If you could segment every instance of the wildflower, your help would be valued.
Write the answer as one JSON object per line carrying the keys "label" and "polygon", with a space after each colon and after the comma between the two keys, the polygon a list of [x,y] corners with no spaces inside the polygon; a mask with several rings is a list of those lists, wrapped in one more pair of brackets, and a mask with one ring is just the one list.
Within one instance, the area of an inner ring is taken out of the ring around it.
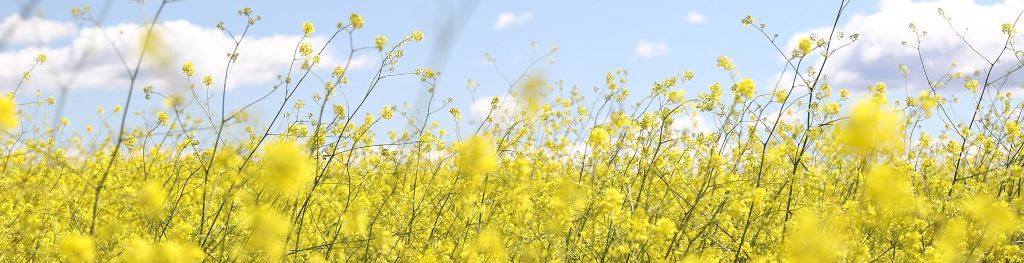
{"label": "wildflower", "polygon": [[310,36],[314,31],[315,33],[315,27],[313,23],[309,21],[304,21],[306,22],[303,22],[301,27],[303,32],[305,36]]}
{"label": "wildflower", "polygon": [[167,197],[167,194],[160,183],[152,181],[144,184],[140,190],[139,197],[139,203],[145,213],[149,215],[158,215],[162,209]]}
{"label": "wildflower", "polygon": [[916,202],[913,185],[907,175],[888,165],[882,165],[872,169],[866,179],[866,198],[879,209],[887,213],[894,213],[898,214],[912,211],[917,207]]}
{"label": "wildflower", "polygon": [[474,248],[478,253],[486,253],[487,255],[482,258],[491,259],[497,261],[507,261],[507,254],[500,229],[491,227],[480,232],[477,238]]}
{"label": "wildflower", "polygon": [[496,161],[494,146],[489,137],[481,136],[473,136],[462,144],[459,151],[459,168],[464,172],[473,176],[477,176],[491,171],[495,169],[497,164]]}
{"label": "wildflower", "polygon": [[339,78],[343,77],[345,74],[346,70],[344,67],[340,66],[336,66],[333,70],[332,73],[332,77]]}
{"label": "wildflower", "polygon": [[851,115],[848,120],[837,132],[839,139],[847,145],[863,153],[878,151],[891,153],[902,149],[903,127],[903,117],[898,113],[887,110],[881,106],[871,101],[863,101],[855,105]]}
{"label": "wildflower", "polygon": [[789,262],[829,262],[834,261],[843,254],[841,248],[842,243],[841,236],[836,233],[832,233],[828,226],[823,226],[821,221],[812,213],[806,212],[802,212],[794,216],[794,224],[787,235],[790,237],[786,239],[786,256]]}
{"label": "wildflower", "polygon": [[386,46],[388,42],[388,38],[387,37],[382,35],[378,35],[375,39],[375,46],[379,51],[383,51],[384,47]]}
{"label": "wildflower", "polygon": [[157,121],[158,125],[165,126],[169,125],[170,120],[168,119],[170,118],[167,112],[166,112],[161,111],[156,113]]}
{"label": "wildflower", "polygon": [[257,208],[249,214],[244,223],[251,233],[246,246],[253,251],[259,253],[265,259],[275,259],[279,258],[283,255],[285,248],[283,240],[288,231],[289,225],[288,220],[271,208],[265,206]]}
{"label": "wildflower", "polygon": [[742,78],[734,87],[734,91],[746,98],[751,98],[755,95],[756,91],[756,83],[752,79],[748,78]]}
{"label": "wildflower", "polygon": [[388,120],[392,119],[394,115],[396,108],[396,106],[392,105],[393,106],[388,106],[383,108],[380,114],[381,118]]}
{"label": "wildflower", "polygon": [[1022,128],[1022,124],[1019,122],[1015,121],[1011,121],[1006,123],[1006,130],[1007,134],[1013,137],[1019,137],[1021,134]]}
{"label": "wildflower", "polygon": [[717,60],[717,67],[727,70],[733,70],[735,66],[731,61],[731,59],[725,56],[719,56]]}
{"label": "wildflower", "polygon": [[214,84],[213,81],[213,77],[210,75],[205,75],[202,80],[202,82],[206,87],[210,87]]}
{"label": "wildflower", "polygon": [[684,99],[685,91],[683,90],[678,90],[674,91],[671,91],[666,94],[666,97],[671,101],[675,103],[682,103]]}
{"label": "wildflower", "polygon": [[838,113],[840,109],[840,104],[836,102],[827,102],[823,108],[824,112],[829,115],[833,115],[838,114]]}
{"label": "wildflower", "polygon": [[598,203],[598,206],[602,211],[607,212],[612,211],[619,208],[622,204],[624,200],[625,196],[622,192],[615,188],[606,188],[601,198]]}
{"label": "wildflower", "polygon": [[310,56],[313,52],[313,49],[311,44],[309,43],[301,43],[299,47],[299,53],[306,57]]}
{"label": "wildflower", "polygon": [[1002,33],[1007,34],[1005,35],[1011,36],[1015,34],[1017,32],[1013,25],[1013,24],[1008,23],[1004,23],[1003,25],[1002,23]]}
{"label": "wildflower", "polygon": [[462,115],[461,111],[457,108],[452,108],[448,110],[450,111],[449,112],[453,117],[453,118],[457,120],[462,119]]}
{"label": "wildflower", "polygon": [[296,193],[311,180],[314,169],[308,158],[300,146],[293,142],[283,140],[265,145],[265,155],[262,179],[265,187],[278,193],[288,196]]}
{"label": "wildflower", "polygon": [[358,14],[354,13],[352,13],[349,19],[350,23],[353,27],[353,29],[359,29],[363,28],[364,24],[364,20],[362,16]]}
{"label": "wildflower", "polygon": [[186,62],[182,67],[182,71],[187,77],[191,77],[194,76],[195,72],[194,66],[192,62]]}
{"label": "wildflower", "polygon": [[15,102],[12,96],[6,95],[0,95],[0,130],[13,129],[18,127],[20,118],[18,114],[18,110]]}
{"label": "wildflower", "polygon": [[803,56],[807,55],[811,53],[813,48],[813,43],[810,39],[806,38],[801,38],[798,45],[799,56]]}
{"label": "wildflower", "polygon": [[354,200],[350,208],[344,214],[343,229],[344,233],[350,236],[365,237],[368,233],[369,216],[370,202],[365,196],[361,196]]}
{"label": "wildflower", "polygon": [[742,19],[741,20],[742,23],[744,27],[748,27],[756,22],[756,19],[753,17],[749,15],[748,15]]}
{"label": "wildflower", "polygon": [[96,257],[95,243],[91,237],[85,236],[78,234],[73,234],[63,238],[60,245],[60,253],[68,262],[94,262]]}
{"label": "wildflower", "polygon": [[781,89],[777,89],[774,94],[775,101],[778,102],[783,103],[787,101],[789,94],[788,90]]}
{"label": "wildflower", "polygon": [[603,128],[597,127],[591,129],[590,135],[588,141],[592,146],[598,149],[604,149],[610,147],[610,139],[608,131]]}
{"label": "wildflower", "polygon": [[42,64],[46,62],[48,58],[47,59],[47,55],[41,53],[36,56],[35,61],[40,64]]}
{"label": "wildflower", "polygon": [[410,39],[414,40],[412,41],[421,42],[424,37],[424,36],[423,32],[419,31],[413,31],[410,36]]}
{"label": "wildflower", "polygon": [[659,218],[655,223],[654,227],[656,232],[660,235],[664,237],[669,237],[669,239],[673,235],[678,231],[676,223],[670,219],[666,218]]}
{"label": "wildflower", "polygon": [[997,242],[1001,242],[1007,238],[1007,234],[1011,233],[1017,228],[1020,221],[1015,211],[1009,207],[1009,204],[1004,201],[994,199],[986,195],[982,194],[965,201],[963,206],[967,213],[978,222],[983,222],[981,232],[984,244],[989,245]]}
{"label": "wildflower", "polygon": [[525,109],[528,114],[534,114],[540,110],[542,102],[546,95],[546,80],[544,76],[537,74],[532,74],[526,78],[525,82],[520,87],[519,92],[520,98],[525,106]]}
{"label": "wildflower", "polygon": [[346,109],[344,105],[340,105],[336,104],[334,105],[333,106],[333,110],[334,114],[338,116],[340,118],[345,118],[346,114]]}
{"label": "wildflower", "polygon": [[967,79],[964,85],[971,93],[977,93],[979,87],[979,83],[978,80],[967,77]]}
{"label": "wildflower", "polygon": [[872,101],[878,105],[889,103],[886,95],[887,91],[887,85],[883,82],[879,82],[874,85],[870,86],[869,88],[873,93]]}

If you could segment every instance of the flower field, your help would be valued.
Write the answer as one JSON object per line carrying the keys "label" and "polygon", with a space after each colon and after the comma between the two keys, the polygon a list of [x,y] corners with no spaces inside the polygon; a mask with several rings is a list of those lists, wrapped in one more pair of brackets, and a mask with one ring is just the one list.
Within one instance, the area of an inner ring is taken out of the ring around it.
{"label": "flower field", "polygon": [[[226,107],[225,97],[231,66],[249,54],[235,52],[264,21],[257,11],[246,7],[217,26],[235,39],[223,76],[198,74],[194,63],[174,65],[174,76],[186,83],[188,92],[170,93],[137,81],[141,62],[161,56],[152,23],[137,61],[126,61],[128,88],[111,110],[98,110],[103,120],[76,131],[68,127],[75,119],[56,119],[35,113],[55,106],[54,94],[35,90],[33,71],[46,66],[54,54],[39,54],[18,83],[0,83],[4,96],[0,96],[0,261],[7,262],[570,262],[876,262],[1024,262],[1024,157],[1023,102],[1010,80],[1024,65],[1024,52],[1015,46],[1018,33],[1013,16],[1001,28],[1004,50],[987,56],[987,68],[971,72],[917,65],[877,65],[893,71],[926,73],[928,81],[905,93],[903,83],[879,83],[866,87],[834,87],[829,83],[828,59],[859,40],[859,34],[835,30],[804,36],[792,48],[776,42],[769,26],[751,16],[735,18],[735,24],[777,50],[791,85],[758,82],[742,73],[748,66],[721,55],[715,62],[717,72],[682,71],[652,83],[630,83],[627,70],[611,70],[595,89],[578,88],[528,69],[510,79],[506,95],[495,97],[478,120],[436,93],[445,75],[437,69],[399,67],[408,49],[432,38],[419,31],[388,37],[364,30],[364,25],[384,18],[350,14],[335,25],[305,23],[291,27],[304,36],[294,42],[292,65],[250,104],[271,108],[270,115],[251,123],[249,107]],[[380,100],[381,79],[412,78],[420,85],[402,88],[425,94],[425,109],[410,109],[397,100],[384,107],[370,107],[367,100]],[[320,62],[326,44],[378,57],[370,77],[348,70],[352,56],[334,66]],[[559,48],[536,48],[535,62],[547,63]],[[711,121],[711,127],[700,131],[684,120],[700,116]],[[920,37],[902,44],[912,49],[928,39],[913,23],[909,29]],[[71,10],[78,21],[91,21],[94,11],[87,7]],[[371,78],[368,87],[353,88],[349,78]],[[710,85],[693,84],[697,77],[717,79]],[[157,101],[161,107],[141,108],[138,101]],[[324,34],[325,44],[310,40]]]}

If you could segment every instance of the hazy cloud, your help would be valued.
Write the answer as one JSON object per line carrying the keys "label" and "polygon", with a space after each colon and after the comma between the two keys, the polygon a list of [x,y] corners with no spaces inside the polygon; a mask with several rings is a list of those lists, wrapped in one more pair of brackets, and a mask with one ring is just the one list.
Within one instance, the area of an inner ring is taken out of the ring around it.
{"label": "hazy cloud", "polygon": [[501,12],[498,16],[494,24],[494,30],[501,30],[509,27],[515,25],[522,25],[531,20],[534,16],[532,12],[526,12],[518,14],[511,12]]}

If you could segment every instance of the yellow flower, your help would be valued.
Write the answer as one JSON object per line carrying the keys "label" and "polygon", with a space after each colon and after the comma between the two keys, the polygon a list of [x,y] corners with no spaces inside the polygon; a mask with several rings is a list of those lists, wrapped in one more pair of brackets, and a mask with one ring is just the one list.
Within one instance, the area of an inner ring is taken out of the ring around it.
{"label": "yellow flower", "polygon": [[1001,30],[1004,34],[1011,35],[1011,36],[1017,32],[1013,25],[1013,24],[1008,23],[1004,23],[1003,25],[1002,23],[1002,30]]}
{"label": "yellow flower", "polygon": [[47,55],[41,53],[39,54],[38,54],[35,60],[36,62],[40,64],[44,63],[48,60]]}
{"label": "yellow flower", "polygon": [[195,70],[194,66],[192,62],[186,62],[182,67],[182,72],[188,77],[190,77],[194,76],[195,72]]}
{"label": "yellow flower", "polygon": [[610,147],[610,137],[608,132],[605,128],[596,127],[591,129],[589,138],[588,142],[594,147],[600,149],[604,149]]}
{"label": "yellow flower", "polygon": [[969,77],[967,77],[967,81],[965,83],[965,87],[972,93],[977,93],[979,85],[979,84],[978,80],[972,79]]}
{"label": "yellow flower", "polygon": [[964,202],[963,206],[965,211],[978,222],[982,223],[981,231],[983,239],[982,242],[988,245],[998,242],[1002,242],[1017,229],[1020,221],[1017,212],[1011,208],[1009,204],[1002,200],[998,200],[984,194],[980,194]]}
{"label": "yellow flower", "polygon": [[735,66],[731,61],[731,59],[725,56],[719,56],[717,60],[717,67],[727,70],[733,70]]}
{"label": "yellow flower", "polygon": [[310,36],[314,31],[315,33],[315,27],[313,23],[309,21],[304,21],[306,22],[303,22],[301,27],[303,32],[305,36]]}
{"label": "yellow flower", "polygon": [[836,102],[827,102],[823,108],[824,112],[829,115],[834,115],[838,113],[840,109],[840,104]]}
{"label": "yellow flower", "polygon": [[878,151],[889,153],[899,152],[903,149],[904,122],[901,114],[885,108],[878,104],[871,101],[862,101],[855,105],[850,117],[837,132],[840,141],[861,153],[867,153]]}
{"label": "yellow flower", "polygon": [[383,51],[388,42],[388,38],[387,37],[382,35],[378,35],[375,39],[375,46],[379,51]]}
{"label": "yellow flower", "polygon": [[908,212],[913,212],[917,206],[917,202],[914,191],[914,186],[907,175],[894,168],[889,165],[882,165],[871,169],[865,180],[866,191],[865,193],[868,200],[872,202],[876,208],[886,213],[891,213],[900,214]]}
{"label": "yellow flower", "polygon": [[410,39],[414,40],[412,41],[420,42],[424,37],[424,36],[423,32],[419,31],[413,31],[410,36]]}
{"label": "yellow flower", "polygon": [[169,125],[170,120],[168,119],[170,118],[167,112],[160,111],[162,112],[156,112],[157,121],[158,125],[165,126]]}
{"label": "yellow flower", "polygon": [[734,87],[734,91],[746,98],[752,98],[756,93],[756,82],[749,78],[742,78]]}
{"label": "yellow flower", "polygon": [[69,262],[94,262],[96,257],[95,243],[91,237],[85,236],[78,234],[73,234],[63,238],[60,245],[60,254]]}
{"label": "yellow flower", "polygon": [[388,106],[383,108],[380,114],[381,118],[388,120],[392,119],[394,115],[396,108],[396,106],[392,105],[393,106]]}
{"label": "yellow flower", "polygon": [[545,76],[538,74],[532,74],[528,76],[520,87],[519,92],[520,100],[525,106],[526,114],[531,115],[536,113],[541,109],[542,101],[545,99],[547,90],[547,82]]}
{"label": "yellow flower", "polygon": [[167,194],[160,183],[153,181],[151,181],[144,184],[140,190],[139,197],[139,203],[143,210],[148,215],[159,215],[167,198]]}
{"label": "yellow flower", "polygon": [[831,229],[815,216],[815,214],[804,210],[794,216],[793,226],[787,234],[790,237],[786,239],[786,258],[788,262],[832,262],[842,255],[842,236]]}
{"label": "yellow flower", "polygon": [[744,27],[748,27],[756,22],[756,19],[753,17],[749,15],[747,15],[747,16],[742,19],[741,18],[741,23],[742,23]]}
{"label": "yellow flower", "polygon": [[802,38],[799,42],[798,47],[799,55],[803,56],[807,55],[811,53],[814,47],[813,48],[813,43],[810,39],[806,38]]}
{"label": "yellow flower", "polygon": [[782,89],[777,89],[774,94],[775,100],[776,102],[785,103],[788,98],[789,93],[788,90]]}
{"label": "yellow flower", "polygon": [[303,149],[294,142],[283,140],[271,143],[265,146],[265,154],[262,179],[265,187],[276,192],[287,196],[291,196],[299,191],[312,180],[314,169]]}
{"label": "yellow flower", "polygon": [[1017,137],[1021,135],[1022,128],[1022,124],[1019,122],[1015,121],[1011,121],[1006,123],[1006,128],[1007,134],[1013,137]]}
{"label": "yellow flower", "polygon": [[309,43],[301,43],[299,47],[299,53],[306,57],[310,56],[313,52],[313,49],[311,44]]}
{"label": "yellow flower", "polygon": [[364,20],[362,16],[358,14],[354,13],[352,13],[349,19],[350,23],[353,27],[353,29],[359,29],[363,28],[364,24]]}
{"label": "yellow flower", "polygon": [[464,172],[472,176],[478,176],[494,170],[497,166],[494,146],[489,137],[476,135],[467,140],[461,145],[459,155],[459,168]]}
{"label": "yellow flower", "polygon": [[213,77],[210,75],[205,75],[202,80],[203,84],[208,87],[210,87],[214,84],[213,81]]}
{"label": "yellow flower", "polygon": [[272,207],[262,206],[251,212],[243,223],[251,233],[246,246],[254,252],[257,252],[265,260],[270,260],[279,259],[285,253],[285,245],[283,239],[287,235],[289,227],[289,222],[285,217],[274,211]]}
{"label": "yellow flower", "polygon": [[11,96],[7,95],[0,95],[0,130],[9,129],[13,129],[18,127],[20,118],[18,114],[18,110],[16,104],[14,100]]}

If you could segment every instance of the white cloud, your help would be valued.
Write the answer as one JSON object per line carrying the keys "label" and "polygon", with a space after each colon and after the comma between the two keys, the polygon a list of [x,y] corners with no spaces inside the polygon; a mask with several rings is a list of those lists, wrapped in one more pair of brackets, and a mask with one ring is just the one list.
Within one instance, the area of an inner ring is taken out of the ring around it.
{"label": "white cloud", "polygon": [[[48,55],[49,61],[35,70],[30,85],[42,89],[52,89],[67,84],[72,88],[127,88],[129,79],[124,66],[113,47],[103,36],[104,32],[112,39],[127,63],[132,67],[139,56],[146,27],[139,24],[119,24],[100,28],[82,28],[68,43],[57,46],[36,45],[0,52],[0,61],[8,62],[0,66],[0,84],[9,85],[21,79],[21,73],[28,68],[37,54],[44,53]],[[151,45],[143,63],[137,83],[141,86],[152,85],[159,89],[176,89],[184,87],[185,79],[179,68],[186,62],[194,62],[196,69],[196,81],[204,75],[213,75],[216,82],[221,83],[227,61],[226,55],[234,46],[234,41],[218,29],[198,26],[187,21],[178,20],[159,23],[155,30],[160,41]],[[279,74],[285,74],[293,58],[293,53],[301,35],[273,35],[246,38],[239,49],[239,56],[231,71],[228,80],[228,87],[269,83]],[[321,57],[321,67],[331,67],[344,64],[344,59],[333,56],[328,48]],[[366,67],[373,62],[373,58],[365,56],[355,56],[351,69]],[[326,38],[315,36],[307,40],[317,51],[325,44]],[[40,21],[42,25],[52,21]],[[84,64],[78,66],[80,59]]]}
{"label": "white cloud", "polygon": [[498,107],[492,111],[491,106],[491,102],[494,97],[487,97],[478,99],[472,103],[470,110],[477,121],[484,121],[489,117],[496,123],[503,125],[507,125],[513,122],[517,112],[521,111],[518,101],[514,98],[506,95],[497,96],[499,100]]}
{"label": "white cloud", "polygon": [[518,14],[511,12],[501,12],[497,18],[494,24],[494,30],[501,30],[514,25],[523,25],[534,17],[532,12],[526,12]]}
{"label": "white cloud", "polygon": [[664,55],[668,53],[669,48],[667,44],[663,42],[639,41],[635,50],[635,54],[633,55],[643,58],[651,58]]}
{"label": "white cloud", "polygon": [[694,11],[689,11],[686,16],[685,21],[690,24],[703,24],[707,22],[707,18],[703,15],[698,12]]}
{"label": "white cloud", "polygon": [[675,119],[670,127],[675,131],[680,132],[687,131],[693,133],[706,133],[711,132],[711,127],[700,114],[696,113],[692,113]]}
{"label": "white cloud", "polygon": [[51,41],[71,36],[74,32],[75,28],[73,24],[69,22],[46,20],[38,17],[24,18],[17,14],[14,14],[4,19],[0,24],[0,44],[17,44],[32,45],[45,44]]}
{"label": "white cloud", "polygon": [[[946,72],[954,61],[959,65],[954,71],[968,73],[983,69],[988,63],[964,43],[937,12],[940,7],[951,17],[955,29],[963,34],[975,49],[990,60],[994,59],[1003,48],[1006,37],[1001,32],[1001,24],[1011,23],[1024,8],[1024,2],[1011,0],[988,4],[979,4],[969,0],[948,0],[921,2],[906,0],[882,0],[878,12],[870,14],[857,14],[849,17],[848,22],[839,26],[838,30],[848,34],[860,33],[860,40],[836,53],[830,58],[825,72],[830,74],[830,81],[833,85],[854,90],[864,90],[867,85],[878,82],[890,83],[890,89],[903,87],[904,80],[898,69],[899,64],[907,64],[912,72],[909,76],[909,87],[924,87],[926,83],[916,49],[901,45],[903,41],[916,45],[916,37],[908,27],[911,22],[927,34],[920,48],[923,55],[924,64],[933,80]],[[814,33],[827,38],[830,28],[819,28],[795,34],[788,42],[788,49],[795,47],[800,38]],[[1007,53],[1002,60],[1008,65],[1016,60],[1011,57],[1013,53]],[[1005,72],[997,68],[996,72]]]}

